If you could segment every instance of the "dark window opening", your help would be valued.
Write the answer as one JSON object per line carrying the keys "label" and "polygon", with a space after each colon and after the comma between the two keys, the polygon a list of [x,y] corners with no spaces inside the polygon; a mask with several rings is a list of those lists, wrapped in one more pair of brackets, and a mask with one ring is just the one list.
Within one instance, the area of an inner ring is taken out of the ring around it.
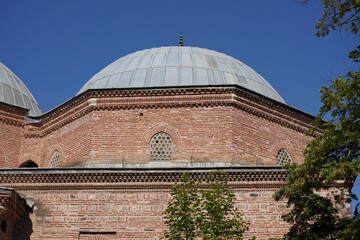
{"label": "dark window opening", "polygon": [[79,230],[79,234],[82,235],[116,235],[116,231],[104,231],[88,230]]}
{"label": "dark window opening", "polygon": [[29,160],[25,162],[20,165],[20,168],[37,168],[38,166],[36,163],[31,160]]}
{"label": "dark window opening", "polygon": [[7,227],[7,222],[6,221],[2,221],[1,224],[1,231],[5,233],[6,233]]}

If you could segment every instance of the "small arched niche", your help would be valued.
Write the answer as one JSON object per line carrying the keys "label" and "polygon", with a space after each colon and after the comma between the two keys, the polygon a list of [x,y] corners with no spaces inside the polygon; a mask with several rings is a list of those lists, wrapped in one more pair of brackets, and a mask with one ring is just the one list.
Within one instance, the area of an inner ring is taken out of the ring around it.
{"label": "small arched niche", "polygon": [[38,166],[35,162],[31,160],[28,160],[26,161],[19,166],[19,168],[37,168]]}

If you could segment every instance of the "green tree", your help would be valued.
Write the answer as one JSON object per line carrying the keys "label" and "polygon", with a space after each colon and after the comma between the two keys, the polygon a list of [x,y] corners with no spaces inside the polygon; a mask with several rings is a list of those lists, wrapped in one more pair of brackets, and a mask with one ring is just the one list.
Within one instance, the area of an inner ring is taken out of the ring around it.
{"label": "green tree", "polygon": [[[346,31],[354,34],[358,34],[360,25],[360,4],[359,0],[322,0],[323,6],[324,6],[324,10],[321,17],[315,26],[318,31],[314,34],[318,37],[323,37],[329,34],[331,30],[335,30],[337,29]],[[303,1],[308,2],[309,0]]]}
{"label": "green tree", "polygon": [[225,173],[221,172],[214,173],[210,173],[207,182],[207,188],[200,191],[202,199],[201,203],[202,216],[199,222],[200,224],[200,231],[203,238],[207,240],[220,239],[243,239],[243,233],[249,229],[249,222],[243,221],[242,215],[235,206],[235,195],[231,187],[229,186]]}
{"label": "green tree", "polygon": [[[360,233],[360,217],[357,213],[353,218],[345,217],[341,218],[335,203],[349,202],[357,198],[350,190],[353,180],[360,171],[360,71],[349,71],[345,77],[336,78],[329,87],[320,88],[322,106],[314,124],[314,128],[308,132],[313,135],[321,126],[323,133],[308,143],[304,151],[305,161],[302,165],[292,164],[284,166],[289,172],[287,180],[289,185],[281,188],[274,196],[275,200],[288,199],[287,205],[290,209],[289,213],[283,216],[284,220],[293,224],[286,235],[288,239],[359,239]],[[316,25],[317,31],[315,35],[319,37],[326,36],[332,30],[344,30],[358,37],[360,22],[360,0],[323,0],[324,10],[322,17]],[[332,186],[339,190],[333,192],[333,199],[320,195],[321,191],[330,189]],[[359,63],[360,47],[351,52],[349,56],[354,62]],[[325,123],[321,120],[327,115],[332,119]]]}
{"label": "green tree", "polygon": [[164,239],[194,239],[198,238],[205,239],[243,239],[243,233],[249,229],[249,222],[244,221],[241,214],[235,206],[235,195],[232,189],[228,184],[226,174],[221,172],[210,173],[208,179],[205,184],[191,180],[187,174],[183,175],[181,184],[174,184],[170,193],[173,199],[169,202],[163,214],[165,215],[165,222],[169,229],[164,232]]}
{"label": "green tree", "polygon": [[183,239],[188,240],[197,238],[199,235],[199,230],[197,226],[200,218],[201,211],[200,204],[200,200],[198,196],[199,183],[195,183],[194,181],[190,179],[188,175],[184,174],[182,178],[183,183],[173,185],[170,193],[173,199],[167,205],[166,209],[163,213],[165,216],[165,223],[169,229],[164,232],[164,239],[179,240]]}

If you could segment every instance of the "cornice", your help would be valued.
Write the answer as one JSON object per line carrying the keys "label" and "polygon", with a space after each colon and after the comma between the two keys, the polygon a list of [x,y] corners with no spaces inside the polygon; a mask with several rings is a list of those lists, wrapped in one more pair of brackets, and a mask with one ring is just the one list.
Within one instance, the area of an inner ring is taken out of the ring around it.
{"label": "cornice", "polygon": [[[183,174],[187,173],[195,180],[205,181],[210,171],[215,171],[215,169],[191,169],[175,170],[168,170],[164,169],[158,171],[150,169],[143,169],[140,171],[136,171],[129,169],[121,169],[113,170],[109,169],[105,170],[102,169],[90,171],[83,169],[64,171],[53,169],[47,169],[47,171],[37,171],[15,172],[10,170],[0,172],[0,183],[1,185],[9,183],[102,183],[139,182],[176,182],[180,181]],[[240,168],[240,170],[232,169],[221,169],[226,172],[229,181],[253,181],[257,182],[268,181],[285,181],[287,173],[284,169],[274,167],[274,169],[267,169],[255,168],[251,169],[247,168]]]}
{"label": "cornice", "polygon": [[[84,116],[93,111],[109,111],[135,109],[173,108],[188,107],[195,108],[200,107],[233,106],[243,110],[249,113],[281,125],[303,133],[303,132],[312,127],[311,123],[315,118],[307,114],[301,112],[281,103],[266,99],[234,87],[209,87],[207,88],[188,88],[133,90],[93,91],[86,92],[43,116],[40,127],[30,126],[26,128],[25,137],[42,137]],[[95,104],[91,99],[96,99]]]}
{"label": "cornice", "polygon": [[5,124],[9,125],[23,128],[25,125],[25,121],[26,113],[15,108],[1,104],[0,105],[0,121]]}
{"label": "cornice", "polygon": [[[152,170],[133,171],[124,169],[118,170],[98,170],[88,171],[85,169],[80,170],[64,171],[59,170],[51,172],[51,168],[44,172],[38,171],[16,172],[0,172],[0,182],[1,186],[10,187],[20,190],[41,190],[50,189],[54,190],[69,189],[127,189],[131,190],[156,188],[157,189],[169,189],[176,182],[181,182],[182,175],[186,173],[193,179],[205,182],[208,176],[209,171],[216,171],[209,169],[168,170],[164,169],[160,171]],[[283,186],[285,183],[287,172],[282,169],[276,168],[270,169],[244,168],[242,169],[222,169],[227,175],[230,185],[238,189],[249,188],[271,188]]]}
{"label": "cornice", "polygon": [[312,122],[307,119],[303,119],[307,121],[302,121],[298,119],[296,115],[291,117],[291,112],[285,111],[283,112],[276,109],[275,110],[268,106],[260,104],[256,102],[237,95],[234,99],[233,105],[238,108],[251,114],[262,118],[275,123],[294,130],[303,133],[308,129],[313,127]]}

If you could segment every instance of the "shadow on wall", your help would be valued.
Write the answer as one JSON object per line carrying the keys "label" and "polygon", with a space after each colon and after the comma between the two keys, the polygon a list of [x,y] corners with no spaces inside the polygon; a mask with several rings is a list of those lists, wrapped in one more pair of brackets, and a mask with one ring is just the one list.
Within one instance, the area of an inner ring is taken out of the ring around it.
{"label": "shadow on wall", "polygon": [[33,231],[33,226],[32,222],[30,218],[30,212],[27,212],[16,226],[15,225],[13,236],[13,240],[30,240],[30,237]]}

